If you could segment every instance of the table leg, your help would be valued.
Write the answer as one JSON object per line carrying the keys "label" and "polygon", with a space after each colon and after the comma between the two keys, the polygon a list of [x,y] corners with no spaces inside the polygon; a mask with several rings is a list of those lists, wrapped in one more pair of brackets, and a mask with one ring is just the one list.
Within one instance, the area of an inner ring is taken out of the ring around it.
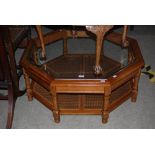
{"label": "table leg", "polygon": [[55,87],[52,87],[51,89],[52,101],[54,106],[53,110],[53,114],[54,120],[57,124],[58,123],[60,122],[60,116],[59,107],[57,103],[57,100],[56,91]]}
{"label": "table leg", "polygon": [[105,88],[104,97],[103,107],[102,116],[102,123],[107,123],[108,122],[109,114],[109,110],[108,110],[110,102],[111,91],[110,86],[109,86]]}
{"label": "table leg", "polygon": [[140,77],[141,71],[140,69],[134,78],[132,84],[133,82],[132,87],[132,93],[131,100],[132,102],[136,102],[138,93],[138,85]]}

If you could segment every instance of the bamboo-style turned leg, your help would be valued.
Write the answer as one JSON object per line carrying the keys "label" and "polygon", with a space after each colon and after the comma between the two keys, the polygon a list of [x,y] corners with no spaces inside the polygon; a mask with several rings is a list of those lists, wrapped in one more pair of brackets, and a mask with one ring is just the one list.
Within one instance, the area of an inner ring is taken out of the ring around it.
{"label": "bamboo-style turned leg", "polygon": [[24,68],[23,70],[24,78],[25,78],[26,88],[28,99],[28,101],[32,101],[33,100],[32,91],[31,89],[29,76],[26,72]]}
{"label": "bamboo-style turned leg", "polygon": [[41,55],[42,59],[46,59],[46,55],[45,48],[44,40],[43,36],[42,29],[41,25],[36,25],[37,32],[40,40],[42,50]]}
{"label": "bamboo-style turned leg", "polygon": [[102,118],[102,123],[107,123],[108,122],[109,114],[108,107],[109,109],[110,100],[111,90],[110,92],[110,87],[106,87],[108,88],[105,88],[104,99],[103,105]]}
{"label": "bamboo-style turned leg", "polygon": [[114,26],[112,25],[104,25],[100,26],[86,26],[86,29],[91,32],[95,34],[97,38],[96,43],[96,62],[94,68],[94,72],[97,76],[98,75],[102,73],[102,69],[100,65],[100,58],[102,47],[104,37],[107,31],[108,31]]}
{"label": "bamboo-style turned leg", "polygon": [[102,115],[102,123],[107,123],[108,121],[109,116],[108,107],[109,103],[110,95],[106,96],[104,96],[104,105]]}
{"label": "bamboo-style turned leg", "polygon": [[141,71],[140,69],[136,75],[133,80],[132,93],[131,100],[132,102],[136,102],[137,98],[138,90],[138,84],[140,77]]}
{"label": "bamboo-style turned leg", "polygon": [[60,115],[59,108],[57,102],[56,92],[55,87],[51,87],[51,91],[53,106],[54,104],[53,113],[54,121],[57,123],[61,122],[60,121]]}
{"label": "bamboo-style turned leg", "polygon": [[58,123],[60,122],[60,112],[55,110],[53,110],[53,114],[54,120],[57,124]]}

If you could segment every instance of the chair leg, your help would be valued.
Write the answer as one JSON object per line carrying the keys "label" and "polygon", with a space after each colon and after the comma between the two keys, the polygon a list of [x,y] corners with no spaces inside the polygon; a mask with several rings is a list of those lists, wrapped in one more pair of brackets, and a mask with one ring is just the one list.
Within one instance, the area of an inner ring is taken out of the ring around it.
{"label": "chair leg", "polygon": [[27,39],[30,40],[31,38],[31,26],[28,26],[28,32]]}
{"label": "chair leg", "polygon": [[123,29],[122,40],[122,47],[127,47],[129,44],[128,40],[127,42],[127,38],[128,26],[126,24]]}
{"label": "chair leg", "polygon": [[12,127],[13,117],[14,115],[15,101],[13,90],[13,87],[11,83],[8,87],[8,111],[7,122],[6,127],[7,129],[11,129]]}
{"label": "chair leg", "polygon": [[65,32],[65,35],[63,39],[63,51],[64,49],[63,53],[64,55],[68,54],[67,39],[67,35],[65,31],[64,34]]}
{"label": "chair leg", "polygon": [[41,58],[42,60],[46,60],[46,56],[45,47],[44,39],[42,31],[42,29],[41,25],[36,25],[36,29],[40,40],[42,50],[41,54]]}

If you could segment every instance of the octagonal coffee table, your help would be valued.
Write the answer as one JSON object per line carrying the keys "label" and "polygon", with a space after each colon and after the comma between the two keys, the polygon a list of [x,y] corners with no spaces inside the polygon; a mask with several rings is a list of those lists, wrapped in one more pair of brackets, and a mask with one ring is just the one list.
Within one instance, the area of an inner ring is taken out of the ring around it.
{"label": "octagonal coffee table", "polygon": [[[55,58],[50,58],[43,62],[40,59],[40,47],[41,45],[39,39],[35,39],[29,42],[29,44],[23,55],[20,63],[23,68],[27,90],[28,100],[30,101],[35,98],[52,111],[55,122],[60,122],[60,115],[63,114],[95,114],[102,116],[102,122],[106,123],[108,120],[110,112],[130,98],[132,102],[135,102],[138,94],[138,84],[141,72],[141,68],[144,64],[144,62],[140,49],[136,40],[131,38],[127,38],[127,43],[125,47],[122,47],[122,34],[114,32],[106,33],[110,30],[108,29],[102,39],[99,42],[97,35],[102,32],[95,33],[91,32],[89,28],[85,30],[77,30],[77,40],[82,37],[92,39],[96,44],[96,50],[100,50],[98,60],[97,57],[97,52],[85,54],[83,53],[73,53],[68,51],[67,41],[70,39],[74,39],[70,30],[58,30],[51,32],[44,37],[45,45],[55,43],[61,39],[63,42],[63,50],[62,55]],[[107,55],[102,50],[102,42],[110,43],[109,48],[113,46],[114,47],[111,51],[109,50]],[[96,71],[96,63],[98,63],[99,71]],[[55,51],[46,51],[50,53]]]}

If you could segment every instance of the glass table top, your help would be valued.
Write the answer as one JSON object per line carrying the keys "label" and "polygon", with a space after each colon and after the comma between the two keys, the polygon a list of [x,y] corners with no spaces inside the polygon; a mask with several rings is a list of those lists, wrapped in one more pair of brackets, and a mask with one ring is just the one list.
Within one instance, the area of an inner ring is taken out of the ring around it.
{"label": "glass table top", "polygon": [[95,53],[95,47],[96,43],[95,40],[88,38],[72,38],[68,39],[68,54],[64,55],[63,54],[63,41],[61,40],[58,41],[48,45],[46,45],[46,60],[43,61],[39,58],[41,58],[41,54],[40,53],[41,49],[39,48],[32,47],[31,50],[27,56],[27,60],[31,65],[36,66],[36,67],[52,77],[56,79],[105,79],[111,76],[113,76],[118,72],[125,68],[134,62],[135,59],[131,52],[131,49],[130,52],[127,46],[127,48],[123,48],[120,46],[112,43],[106,40],[104,41],[104,45],[101,54],[100,61],[100,65],[102,69],[102,73],[99,75],[95,75],[93,70],[95,63],[96,56]]}

